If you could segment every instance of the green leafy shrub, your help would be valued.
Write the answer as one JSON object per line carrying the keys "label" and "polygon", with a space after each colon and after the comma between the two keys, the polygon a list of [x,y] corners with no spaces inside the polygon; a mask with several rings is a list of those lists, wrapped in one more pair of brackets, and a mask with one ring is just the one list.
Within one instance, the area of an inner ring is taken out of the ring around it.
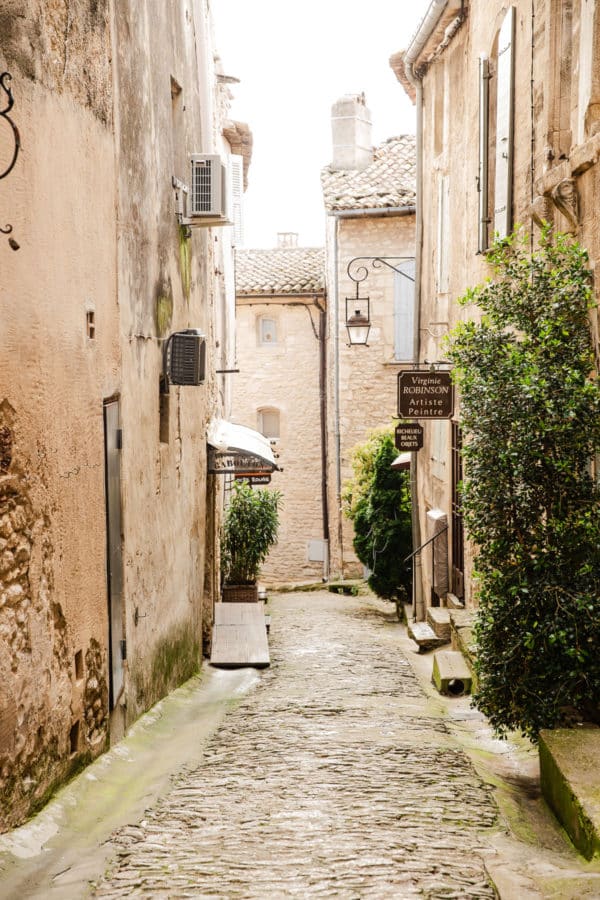
{"label": "green leafy shrub", "polygon": [[476,626],[478,690],[474,701],[500,735],[517,728],[534,741],[540,729],[567,724],[574,712],[597,720],[600,677],[600,493],[591,466],[600,448],[600,390],[596,379],[589,316],[593,296],[586,252],[567,237],[544,229],[537,250],[530,254],[525,236],[519,232],[495,244],[489,257],[496,278],[468,292],[461,302],[475,302],[483,314],[481,321],[460,323],[451,337],[448,348],[461,398],[465,469],[462,503],[468,534],[475,544],[479,605]]}
{"label": "green leafy shrub", "polygon": [[389,429],[380,429],[371,435],[368,441],[354,450],[353,461],[354,479],[346,488],[344,494],[345,512],[353,522],[354,532],[353,545],[358,558],[370,571],[368,585],[380,596],[388,599],[411,595],[411,567],[402,561],[411,553],[411,510],[408,472],[392,469],[391,464],[398,455]]}
{"label": "green leafy shrub", "polygon": [[223,528],[221,551],[222,568],[225,582],[238,585],[252,584],[256,582],[262,565],[272,545],[276,542],[279,523],[279,509],[281,502],[281,493],[277,491],[255,490],[246,482],[234,482],[231,499],[227,508]]}

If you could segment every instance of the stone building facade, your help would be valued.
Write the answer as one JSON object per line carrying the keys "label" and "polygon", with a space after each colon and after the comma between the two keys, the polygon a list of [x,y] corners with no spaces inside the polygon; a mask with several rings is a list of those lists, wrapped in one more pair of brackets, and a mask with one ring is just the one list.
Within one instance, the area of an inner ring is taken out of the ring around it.
{"label": "stone building facade", "polygon": [[240,250],[236,251],[237,361],[239,372],[235,377],[233,416],[236,422],[256,429],[270,439],[280,471],[273,473],[271,487],[281,491],[283,500],[277,544],[271,549],[260,576],[267,584],[318,581],[327,576],[327,512],[325,442],[325,418],[326,308],[324,251],[320,248],[299,248],[286,234],[282,246],[269,250]]}
{"label": "stone building facade", "polygon": [[[231,344],[234,299],[230,227],[182,228],[173,177],[189,183],[191,153],[229,155],[227,132],[244,138],[247,130],[228,123],[225,80],[215,71],[208,0],[166,3],[75,0],[67,4],[29,0],[4,3],[0,12],[0,69],[13,77],[1,80],[0,107],[18,127],[22,147],[11,172],[0,183],[1,226],[12,225],[10,236],[1,233],[0,317],[3,337],[0,376],[0,830],[18,823],[42,803],[53,787],[119,737],[140,713],[197,669],[201,658],[203,607],[206,620],[218,581],[216,536],[220,487],[206,472],[206,429],[226,401],[225,377],[216,372],[232,364],[222,347]],[[206,375],[203,384],[161,388],[164,343],[173,332],[198,328],[206,337]],[[6,119],[1,122],[0,171],[10,162],[16,135]],[[9,88],[15,105],[7,112]]]}
{"label": "stone building facade", "polygon": [[[600,230],[596,203],[600,186],[600,6],[593,0],[540,0],[534,4],[524,2],[439,0],[432,4],[408,48],[390,59],[393,70],[417,106],[418,203],[417,208],[417,292],[421,339],[418,351],[421,358],[443,363],[443,337],[460,318],[474,313],[457,306],[455,299],[490,275],[484,252],[495,234],[506,235],[519,222],[535,237],[543,219],[559,230],[573,233],[589,252],[593,269],[600,256]],[[453,420],[425,424],[425,443],[417,458],[420,527],[423,541],[446,523],[450,529],[434,543],[447,544],[448,564],[445,576],[433,576],[430,551],[424,553],[420,615],[431,601],[433,588],[442,601],[476,604],[472,581],[472,549],[464,539],[457,492],[460,476],[460,403],[458,399]],[[595,310],[591,320],[597,342],[598,320]]]}
{"label": "stone building facade", "polygon": [[[353,527],[342,511],[341,496],[345,481],[352,476],[351,451],[358,444],[363,443],[374,428],[392,423],[397,411],[397,378],[399,371],[412,361],[414,340],[415,174],[414,135],[392,138],[377,147],[372,147],[370,114],[363,95],[350,95],[339,100],[332,108],[333,160],[322,172],[322,187],[326,214],[326,242],[328,313],[328,475],[330,563],[331,577],[352,577],[363,573],[352,549]],[[370,326],[367,346],[350,346],[345,320],[359,310],[364,312],[368,295]]]}

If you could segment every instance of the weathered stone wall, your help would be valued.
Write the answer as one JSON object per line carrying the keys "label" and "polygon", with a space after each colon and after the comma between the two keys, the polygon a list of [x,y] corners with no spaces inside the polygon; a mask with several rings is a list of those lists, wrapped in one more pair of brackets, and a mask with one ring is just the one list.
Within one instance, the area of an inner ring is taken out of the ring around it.
{"label": "weathered stone wall", "polygon": [[[21,134],[22,149],[14,169],[2,183],[2,223],[11,222],[18,251],[12,251],[3,235],[0,244],[2,272],[0,299],[4,349],[0,363],[0,802],[0,830],[21,822],[70,771],[104,749],[108,731],[106,573],[102,401],[119,387],[114,229],[115,187],[109,11],[104,2],[4,4],[0,14],[0,70],[9,70],[15,103],[11,115]],[[1,153],[10,151],[10,130],[2,127]],[[89,312],[95,319],[94,337],[87,331]]]}
{"label": "weathered stone wall", "polygon": [[[328,351],[329,495],[332,577],[361,575],[363,570],[352,549],[353,528],[341,510],[337,487],[336,457],[337,453],[336,405],[339,409],[340,472],[342,484],[352,477],[351,452],[356,445],[364,442],[373,429],[385,425],[391,425],[397,412],[397,375],[401,367],[394,357],[394,272],[385,265],[374,269],[368,261],[369,275],[360,288],[360,296],[368,294],[370,298],[371,329],[367,346],[348,346],[345,298],[355,295],[355,285],[347,275],[347,265],[354,257],[414,257],[414,216],[342,218],[337,222],[337,233],[331,216],[328,231],[328,291],[332,300],[328,308]],[[337,364],[336,359],[336,318],[334,308],[337,284]],[[332,271],[330,262],[337,258],[337,272]],[[338,368],[339,392],[336,388],[336,364]],[[337,240],[337,257],[332,248]],[[340,527],[343,535],[340,548]]]}
{"label": "weathered stone wall", "polygon": [[[264,407],[276,409],[280,412],[281,434],[272,446],[283,471],[273,473],[271,487],[283,493],[278,541],[271,551],[262,569],[261,580],[270,583],[317,581],[324,576],[324,564],[308,560],[308,541],[323,539],[321,436],[319,388],[319,311],[313,297],[296,298],[275,297],[267,302],[261,299],[237,298],[238,372],[236,376],[232,414],[235,422],[259,429],[258,411]],[[258,322],[262,315],[277,322],[277,343],[261,344],[258,338]]]}
{"label": "weathered stone wall", "polygon": [[[2,225],[11,222],[18,252],[0,234],[0,309],[4,349],[0,363],[0,830],[21,822],[68,773],[99,752],[150,705],[197,669],[201,658],[203,601],[215,580],[217,491],[207,518],[206,422],[219,408],[213,321],[225,300],[221,273],[231,239],[201,228],[187,238],[176,223],[172,175],[188,180],[187,159],[191,153],[223,150],[218,134],[208,4],[109,3],[105,1],[3,3],[0,13],[0,71],[10,70],[15,103],[11,115],[21,134],[22,150],[14,170],[2,184]],[[103,401],[119,399],[123,440],[121,467],[125,689],[110,713]],[[174,330],[197,326],[207,334],[207,377],[204,386],[171,389],[161,435],[159,383],[164,338]],[[0,161],[10,150],[10,128],[0,128]],[[180,85],[181,103],[175,110],[173,83]]]}
{"label": "weathered stone wall", "polygon": [[[215,349],[215,323],[222,301],[222,257],[228,246],[227,229],[194,228],[187,238],[176,222],[172,175],[190,183],[189,158],[192,153],[218,152],[215,84],[209,70],[212,66],[208,4],[156,4],[150,0],[132,0],[115,5],[119,118],[117,130],[118,174],[118,270],[123,366],[122,411],[123,426],[124,592],[128,599],[125,626],[128,648],[128,674],[131,679],[124,714],[126,724],[198,668],[201,657],[203,591],[212,584],[208,571],[214,566],[214,521],[207,519],[206,423],[216,411],[221,380],[214,373],[221,356]],[[159,388],[164,342],[173,331],[198,327],[207,337],[207,379],[202,386],[171,387],[168,398],[160,397]],[[199,82],[198,65],[206,67]]]}
{"label": "weathered stone wall", "polygon": [[[514,53],[515,66],[514,125],[513,223],[521,223],[535,235],[542,217],[561,230],[571,231],[589,249],[593,267],[600,253],[600,229],[596,212],[599,185],[599,160],[597,81],[600,62],[600,30],[598,3],[581,4],[544,0],[536,5],[534,21],[531,15],[531,3],[516,2]],[[423,219],[424,223],[421,329],[423,358],[443,359],[443,336],[460,319],[477,315],[476,309],[457,306],[456,300],[470,286],[480,283],[491,274],[483,255],[478,253],[478,156],[479,110],[478,56],[483,52],[492,58],[492,86],[495,75],[494,60],[495,41],[506,11],[506,3],[471,3],[464,23],[447,47],[430,66],[424,77]],[[425,423],[425,446],[419,454],[419,487],[421,526],[423,535],[427,510],[438,507],[451,515],[451,475],[449,439],[441,451],[446,465],[439,465],[440,443],[435,448],[434,425]],[[465,588],[467,605],[476,603],[471,579],[473,548],[466,545]],[[448,205],[445,222],[440,229],[440,179],[447,178]],[[440,283],[440,254],[445,253],[447,283]],[[424,597],[430,596],[431,573],[424,567]],[[594,313],[592,324],[597,335],[597,317]]]}

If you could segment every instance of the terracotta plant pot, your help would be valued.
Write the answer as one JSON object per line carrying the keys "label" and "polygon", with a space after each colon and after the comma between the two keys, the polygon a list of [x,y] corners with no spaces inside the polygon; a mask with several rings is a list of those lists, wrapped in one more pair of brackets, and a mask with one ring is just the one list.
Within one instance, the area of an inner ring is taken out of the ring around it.
{"label": "terracotta plant pot", "polygon": [[258,599],[258,586],[256,583],[252,585],[233,585],[225,584],[222,589],[222,598],[223,602],[235,602],[239,603],[250,602],[256,603]]}

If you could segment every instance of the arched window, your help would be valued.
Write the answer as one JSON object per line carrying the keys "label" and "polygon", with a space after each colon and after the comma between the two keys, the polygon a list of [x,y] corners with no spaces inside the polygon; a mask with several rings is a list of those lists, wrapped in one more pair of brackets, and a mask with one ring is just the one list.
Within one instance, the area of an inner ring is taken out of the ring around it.
{"label": "arched window", "polygon": [[275,344],[277,343],[277,323],[274,318],[260,317],[258,320],[258,341],[260,345]]}
{"label": "arched window", "polygon": [[266,437],[270,439],[279,439],[280,435],[280,415],[279,410],[272,408],[263,408],[258,411],[258,430]]}

